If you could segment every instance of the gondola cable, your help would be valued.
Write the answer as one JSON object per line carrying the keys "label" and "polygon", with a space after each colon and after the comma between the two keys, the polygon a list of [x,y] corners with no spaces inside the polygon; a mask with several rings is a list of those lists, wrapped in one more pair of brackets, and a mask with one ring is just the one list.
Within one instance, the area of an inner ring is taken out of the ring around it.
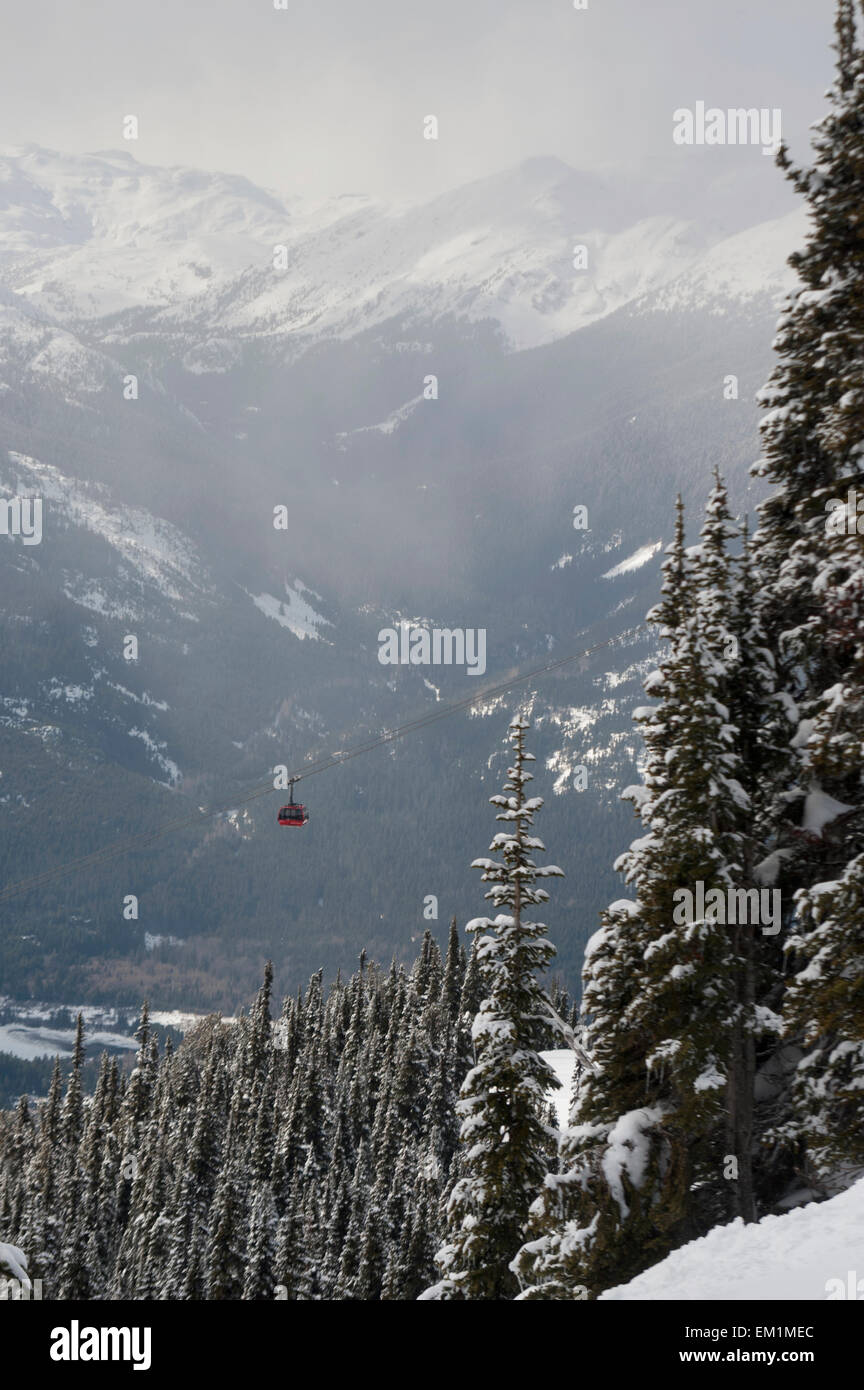
{"label": "gondola cable", "polygon": [[[429,726],[452,715],[499,696],[516,686],[580,660],[625,639],[646,626],[642,623],[579,652],[525,672],[437,711],[431,711],[351,749],[342,750],[299,768],[287,777],[289,783],[299,782]],[[5,886],[0,891],[0,903],[81,869],[100,867],[112,859],[147,847],[166,834],[195,825],[236,809],[277,790],[272,779],[233,799],[228,804],[172,820],[152,831],[144,832]]]}

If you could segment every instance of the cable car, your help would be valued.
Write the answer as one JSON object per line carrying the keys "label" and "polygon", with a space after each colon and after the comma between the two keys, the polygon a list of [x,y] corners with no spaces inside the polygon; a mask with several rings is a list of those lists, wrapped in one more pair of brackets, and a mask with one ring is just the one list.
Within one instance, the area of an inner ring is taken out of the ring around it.
{"label": "cable car", "polygon": [[299,779],[291,779],[290,786],[290,799],[288,804],[281,807],[278,813],[278,825],[283,826],[303,826],[309,821],[309,815],[305,805],[294,802],[293,793],[294,781]]}

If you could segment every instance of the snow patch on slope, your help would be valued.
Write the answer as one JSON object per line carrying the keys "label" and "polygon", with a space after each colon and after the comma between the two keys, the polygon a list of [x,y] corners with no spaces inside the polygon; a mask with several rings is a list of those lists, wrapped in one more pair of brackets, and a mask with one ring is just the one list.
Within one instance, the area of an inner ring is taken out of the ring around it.
{"label": "snow patch on slope", "polygon": [[279,599],[269,594],[249,595],[258,609],[265,615],[289,630],[302,641],[306,639],[321,640],[321,634],[317,629],[323,624],[330,625],[329,620],[320,615],[300,594],[299,590],[312,593],[299,583],[293,588],[285,583],[285,599]]}
{"label": "snow patch on slope", "polygon": [[389,414],[385,420],[377,424],[361,427],[348,431],[339,432],[336,437],[340,442],[339,447],[343,452],[347,446],[342,442],[353,436],[376,432],[385,435],[390,435],[411,415],[423,398],[422,392]]}
{"label": "snow patch on slope", "polygon": [[662,540],[655,543],[650,543],[640,548],[630,556],[603,574],[601,578],[610,579],[632,572],[648,563],[658,552],[663,545]]}
{"label": "snow patch on slope", "polygon": [[133,726],[128,731],[129,736],[140,740],[145,746],[151,758],[165,775],[168,780],[161,784],[171,788],[176,787],[182,779],[182,774],[177,764],[171,759],[165,755],[164,750],[167,746],[164,742],[155,740],[149,732]]}
{"label": "snow patch on slope", "polygon": [[[202,588],[203,576],[191,542],[176,527],[140,508],[113,504],[105,487],[65,475],[55,467],[14,451],[9,451],[8,456],[19,477],[11,484],[2,483],[17,492],[22,484],[29,496],[42,497],[44,506],[43,531],[51,527],[52,513],[103,538],[133,570],[137,575],[173,603]],[[83,591],[66,590],[67,596],[87,607],[102,613],[110,611],[110,601],[96,586],[82,577]],[[129,616],[128,608],[122,615]]]}

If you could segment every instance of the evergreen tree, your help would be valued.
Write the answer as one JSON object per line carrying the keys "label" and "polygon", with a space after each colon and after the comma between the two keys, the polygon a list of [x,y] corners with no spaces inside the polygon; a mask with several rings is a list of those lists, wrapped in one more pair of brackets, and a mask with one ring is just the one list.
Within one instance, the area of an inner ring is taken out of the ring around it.
{"label": "evergreen tree", "polygon": [[864,959],[864,853],[849,862],[840,879],[800,890],[798,901],[799,931],[786,943],[802,966],[790,984],[785,1004],[787,1031],[802,1040],[807,1051],[793,1079],[794,1117],[780,1133],[806,1143],[810,1176],[820,1184],[845,1185],[864,1171]]}
{"label": "evergreen tree", "polygon": [[268,1300],[273,1298],[276,1282],[274,1277],[276,1241],[276,1215],[272,1195],[268,1185],[263,1184],[258,1188],[253,1202],[249,1238],[248,1261],[244,1279],[242,1296],[244,1300]]}
{"label": "evergreen tree", "polygon": [[585,1045],[597,1069],[582,1078],[561,1150],[561,1172],[548,1175],[527,1241],[516,1264],[525,1298],[594,1297],[606,1287],[625,1280],[716,1222],[723,1192],[724,1114],[730,1092],[735,1029],[743,1022],[736,1012],[738,962],[723,913],[716,907],[740,881],[749,798],[744,788],[738,738],[725,697],[730,665],[740,655],[734,638],[733,563],[726,544],[734,531],[719,477],[709,500],[701,546],[687,553],[679,498],[674,539],[665,560],[662,598],[649,615],[670,648],[644,686],[660,703],[635,712],[647,746],[643,785],[627,788],[645,832],[615,864],[638,896],[612,904],[586,949],[584,975]]}
{"label": "evergreen tree", "polygon": [[523,746],[528,720],[516,715],[508,731],[515,758],[502,793],[490,799],[506,829],[495,836],[489,849],[501,858],[474,860],[491,886],[486,896],[499,911],[495,918],[476,918],[467,929],[478,934],[477,951],[484,997],[472,1029],[478,1060],[463,1083],[459,1105],[462,1141],[466,1148],[463,1171],[450,1196],[447,1212],[448,1240],[437,1256],[444,1278],[420,1296],[425,1299],[509,1299],[519,1290],[510,1266],[523,1241],[530,1206],[543,1178],[546,1151],[545,1096],[556,1079],[537,1049],[548,1039],[551,1020],[547,998],[536,978],[554,954],[543,924],[523,919],[523,910],[548,900],[548,893],[536,881],[563,873],[556,865],[536,866],[532,854],[545,846],[530,832],[542,799],[524,795],[532,775],[526,765],[535,759]]}
{"label": "evergreen tree", "polygon": [[800,1072],[775,1135],[788,1143],[817,1185],[829,1181],[832,1165],[858,1163],[864,1118],[864,1033],[860,1003],[848,981],[862,959],[857,887],[864,844],[864,474],[861,463],[864,422],[864,230],[860,213],[864,183],[864,55],[855,0],[838,0],[836,15],[836,72],[828,114],[815,126],[813,166],[798,170],[782,146],[777,160],[808,205],[811,226],[804,249],[789,258],[801,281],[782,316],[775,345],[779,359],[762,395],[764,456],[756,470],[775,487],[761,509],[756,552],[767,634],[778,659],[782,685],[797,725],[792,743],[797,764],[790,785],[778,790],[773,861],[787,900],[799,903],[799,919],[786,944],[794,980],[783,1009],[787,1042],[805,1047]]}

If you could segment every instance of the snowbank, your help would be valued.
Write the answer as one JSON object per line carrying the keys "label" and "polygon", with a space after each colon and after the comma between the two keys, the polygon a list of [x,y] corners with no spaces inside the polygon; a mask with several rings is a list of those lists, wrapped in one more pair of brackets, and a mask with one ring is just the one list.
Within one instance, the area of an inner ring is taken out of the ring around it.
{"label": "snowbank", "polygon": [[14,1279],[29,1289],[30,1283],[27,1271],[27,1261],[25,1256],[19,1248],[11,1244],[0,1242],[0,1279]]}
{"label": "snowbank", "polygon": [[711,1231],[707,1236],[689,1243],[625,1285],[610,1289],[599,1297],[606,1300],[714,1300],[737,1301],[778,1300],[837,1300],[852,1297],[864,1302],[864,1178],[848,1190],[824,1203],[811,1203],[779,1216],[768,1216],[748,1227],[740,1219]]}

